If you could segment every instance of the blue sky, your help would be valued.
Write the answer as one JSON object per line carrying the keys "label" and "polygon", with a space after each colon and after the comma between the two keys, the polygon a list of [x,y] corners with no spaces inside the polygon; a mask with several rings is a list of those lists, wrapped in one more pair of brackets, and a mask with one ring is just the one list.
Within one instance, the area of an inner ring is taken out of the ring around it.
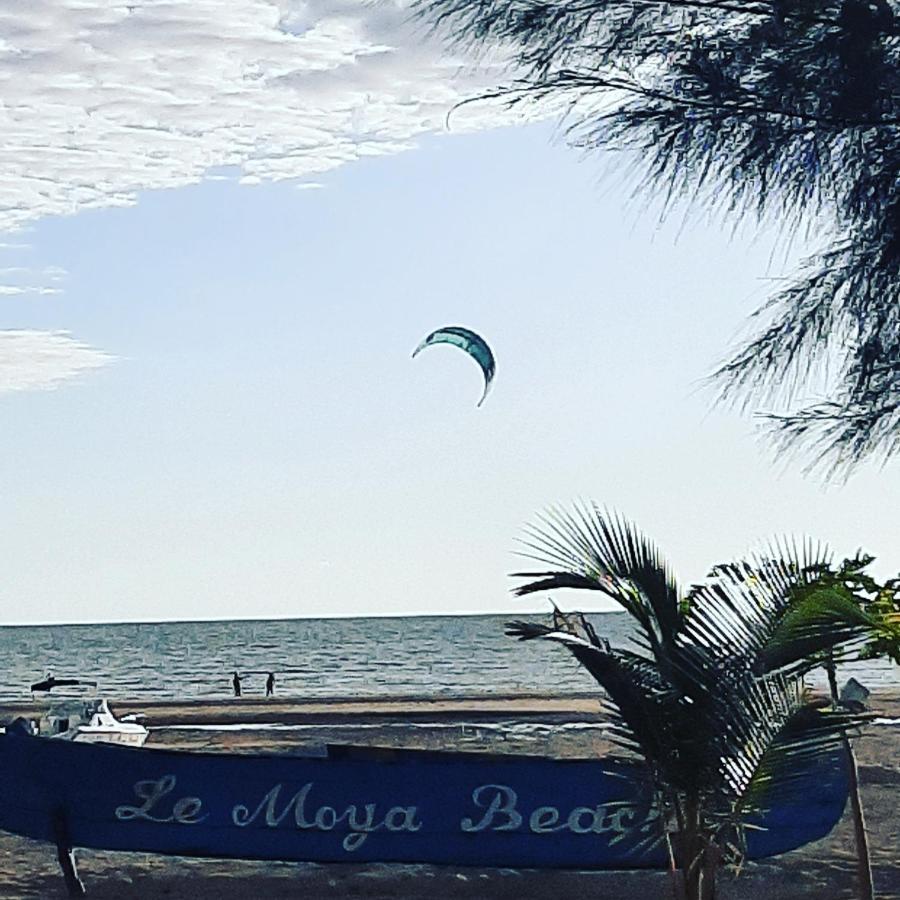
{"label": "blue sky", "polygon": [[[845,485],[826,488],[760,444],[747,417],[711,407],[700,381],[722,357],[778,275],[798,257],[774,232],[732,234],[723,224],[675,218],[665,225],[630,199],[631,190],[602,157],[584,160],[555,140],[549,121],[503,125],[480,113],[452,135],[440,134],[441,108],[483,76],[458,76],[415,43],[412,67],[397,53],[388,70],[407,72],[408,90],[398,100],[380,79],[360,93],[359,55],[342,64],[357,106],[340,101],[338,126],[323,112],[336,88],[317,83],[316,128],[342,137],[338,145],[320,139],[315,161],[294,178],[282,178],[283,154],[228,156],[205,144],[209,132],[154,113],[165,143],[120,141],[116,127],[98,134],[95,160],[79,158],[79,183],[100,185],[87,201],[67,195],[74,178],[42,155],[51,189],[31,195],[10,187],[5,241],[28,247],[0,248],[9,283],[37,290],[0,296],[0,411],[6,436],[0,483],[6,514],[0,522],[7,563],[0,593],[8,622],[508,611],[535,607],[509,598],[506,573],[522,566],[512,553],[522,526],[548,505],[588,498],[613,505],[655,537],[685,581],[777,534],[810,534],[848,555],[860,546],[878,555],[881,574],[896,572],[898,468],[865,467]],[[443,346],[409,357],[423,335],[445,323],[481,331],[494,348],[499,368],[491,394],[478,410],[482,376],[465,354]],[[64,132],[50,131],[4,142],[0,155],[23,166]],[[333,25],[325,1],[301,9],[322,16],[332,43],[347,40],[352,2]],[[375,158],[354,158],[365,128],[376,130],[381,146]],[[107,115],[147,123],[147,111],[117,99]],[[134,175],[167,155],[176,143],[164,178]],[[311,127],[301,108],[277,137]],[[68,122],[97,100],[66,98]],[[384,117],[366,126],[378,90],[385,90]],[[262,126],[239,117],[257,142],[276,140]],[[176,168],[184,146],[198,157],[189,173]],[[84,73],[83,62],[60,54],[71,74]],[[206,97],[215,96],[215,82],[197,76]],[[38,85],[29,103],[39,104],[49,88]]]}

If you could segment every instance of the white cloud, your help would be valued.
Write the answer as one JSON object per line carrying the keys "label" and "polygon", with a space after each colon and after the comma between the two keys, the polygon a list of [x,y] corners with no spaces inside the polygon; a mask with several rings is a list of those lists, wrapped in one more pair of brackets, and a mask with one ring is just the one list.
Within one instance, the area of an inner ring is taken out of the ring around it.
{"label": "white cloud", "polygon": [[[298,189],[320,188],[322,173],[367,156],[397,153],[413,147],[419,135],[444,130],[447,113],[457,102],[490,87],[500,76],[487,65],[462,75],[460,63],[447,58],[439,42],[426,40],[422,24],[409,24],[409,0],[32,0],[0,6],[0,232],[25,232],[40,218],[135,203],[139,192],[227,178],[249,185],[294,178]],[[0,331],[0,391],[47,388],[110,362],[114,357],[76,341],[64,332]],[[6,271],[0,299],[60,294],[65,271],[50,268],[29,273]],[[457,113],[452,129],[464,131],[521,121],[523,115],[476,103]],[[0,243],[0,250],[30,250],[25,243]]]}
{"label": "white cloud", "polygon": [[46,266],[41,269],[36,269],[26,266],[6,266],[0,268],[0,277],[16,279],[21,283],[5,284],[0,283],[0,296],[10,296],[33,295],[45,296],[63,294],[63,289],[58,285],[67,277],[68,273],[64,268],[57,266]]}
{"label": "white cloud", "polygon": [[63,292],[61,288],[41,286],[37,285],[0,285],[0,296],[38,295],[42,296],[53,295],[57,295]]}
{"label": "white cloud", "polygon": [[74,339],[67,333],[59,331],[16,330],[0,331],[0,394],[25,390],[42,390],[53,389],[85,372],[100,368],[114,361],[114,357]]}
{"label": "white cloud", "polygon": [[[413,146],[416,136],[443,129],[446,113],[456,102],[490,85],[498,76],[488,68],[462,75],[437,42],[426,40],[422,24],[410,25],[408,0],[227,0],[136,0],[132,5],[104,0],[31,0],[0,8],[0,124],[0,192],[0,230],[17,229],[40,217],[133,203],[140,190],[175,187],[212,177],[211,171],[230,167],[244,185],[289,178],[307,179],[364,156],[399,152]],[[488,127],[512,121],[511,114],[478,104],[461,111],[454,119],[454,130]]]}
{"label": "white cloud", "polygon": [[41,272],[42,276],[52,282],[58,282],[64,280],[68,275],[67,270],[59,266],[45,266]]}

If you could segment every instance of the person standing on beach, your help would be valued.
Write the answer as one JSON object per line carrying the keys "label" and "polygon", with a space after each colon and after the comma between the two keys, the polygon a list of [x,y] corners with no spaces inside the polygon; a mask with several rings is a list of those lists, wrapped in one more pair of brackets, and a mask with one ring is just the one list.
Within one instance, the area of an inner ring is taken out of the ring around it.
{"label": "person standing on beach", "polygon": [[232,685],[233,683],[234,697],[241,697],[241,678],[236,671],[233,674]]}
{"label": "person standing on beach", "polygon": [[274,694],[275,677],[273,673],[269,671],[266,683],[266,697],[270,696]]}

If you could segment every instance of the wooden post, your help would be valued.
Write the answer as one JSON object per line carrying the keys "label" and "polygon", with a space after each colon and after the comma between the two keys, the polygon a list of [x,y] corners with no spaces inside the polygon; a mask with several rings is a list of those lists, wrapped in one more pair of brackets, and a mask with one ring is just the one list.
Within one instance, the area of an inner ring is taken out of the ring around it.
{"label": "wooden post", "polygon": [[844,731],[842,738],[844,749],[847,759],[849,776],[850,796],[857,853],[857,876],[859,884],[860,900],[874,900],[874,891],[873,880],[866,828],[860,793],[857,764],[850,740]]}
{"label": "wooden post", "polygon": [[73,851],[69,837],[64,807],[58,807],[55,811],[53,817],[53,828],[58,860],[64,877],[68,897],[85,897],[86,891],[83,884],[78,875]]}
{"label": "wooden post", "polygon": [[[869,848],[859,786],[857,765],[851,742],[845,730],[842,734],[842,742],[847,762],[849,774],[849,789],[857,855],[857,875],[860,900],[874,900],[874,889]],[[838,710],[841,706],[836,675],[836,667],[832,657],[825,666],[827,674],[833,708]]]}

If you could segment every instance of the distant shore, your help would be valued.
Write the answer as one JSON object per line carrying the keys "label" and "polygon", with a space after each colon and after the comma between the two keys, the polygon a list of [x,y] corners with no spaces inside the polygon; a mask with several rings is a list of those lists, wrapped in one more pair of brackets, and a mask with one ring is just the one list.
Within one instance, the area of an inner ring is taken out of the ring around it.
{"label": "distant shore", "polygon": [[[322,701],[251,697],[181,702],[112,703],[116,713],[145,712],[151,732],[147,747],[238,752],[296,752],[323,742],[518,753],[531,752],[564,757],[599,757],[608,752],[598,700],[589,696],[550,698],[542,695],[529,697],[381,698]],[[593,872],[474,869],[421,865],[295,864],[173,858],[101,851],[78,851],[79,866],[90,897],[159,900],[178,897],[193,900],[244,900],[248,898],[364,898],[370,900],[521,900],[522,895],[539,900],[586,900],[610,895],[625,900],[654,900],[670,896],[666,874],[651,872]],[[855,896],[852,828],[846,816],[827,838],[779,858],[747,864],[739,877],[722,873],[720,900],[849,900]],[[900,898],[900,725],[870,726],[856,744],[878,899]],[[53,847],[0,833],[0,897],[30,899],[65,897]],[[888,720],[900,719],[900,691],[881,691],[870,696],[870,707]],[[42,704],[0,704],[0,717],[36,713]],[[265,729],[265,723],[294,729],[283,731]],[[244,724],[255,725],[246,731],[226,729]]]}

